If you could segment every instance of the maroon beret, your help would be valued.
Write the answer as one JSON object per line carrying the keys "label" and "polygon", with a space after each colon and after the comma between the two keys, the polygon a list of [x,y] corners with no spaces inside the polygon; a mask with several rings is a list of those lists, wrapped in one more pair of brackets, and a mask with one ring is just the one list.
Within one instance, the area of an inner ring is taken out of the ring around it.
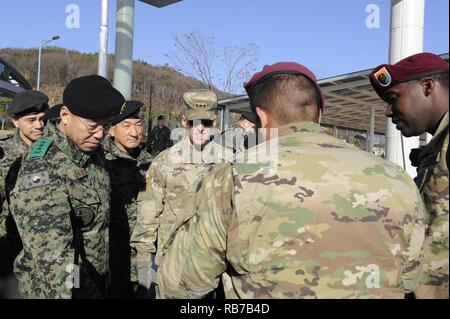
{"label": "maroon beret", "polygon": [[265,65],[261,71],[253,75],[253,77],[247,82],[243,84],[247,94],[251,95],[250,94],[255,84],[271,76],[279,74],[304,75],[313,84],[319,93],[320,97],[319,106],[323,114],[324,111],[324,98],[320,87],[315,76],[309,69],[304,66],[294,62],[281,62],[271,65]]}
{"label": "maroon beret", "polygon": [[394,86],[401,83],[421,78],[432,74],[448,72],[449,68],[447,62],[435,54],[429,53],[419,53],[406,58],[393,65],[389,64],[383,64],[375,68],[370,75],[370,80],[374,89],[380,98],[384,100],[384,96],[385,92]]}

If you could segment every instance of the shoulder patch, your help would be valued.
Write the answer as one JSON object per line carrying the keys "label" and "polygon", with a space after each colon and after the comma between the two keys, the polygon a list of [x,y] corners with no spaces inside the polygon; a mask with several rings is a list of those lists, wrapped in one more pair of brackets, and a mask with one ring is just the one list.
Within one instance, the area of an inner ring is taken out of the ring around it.
{"label": "shoulder patch", "polygon": [[27,189],[32,189],[34,188],[48,185],[50,182],[49,174],[48,171],[42,171],[44,172],[40,172],[29,174],[24,176],[24,188]]}
{"label": "shoulder patch", "polygon": [[48,150],[50,146],[53,142],[53,140],[49,138],[42,138],[35,142],[35,143],[32,148],[29,158],[42,157],[40,158],[44,157]]}

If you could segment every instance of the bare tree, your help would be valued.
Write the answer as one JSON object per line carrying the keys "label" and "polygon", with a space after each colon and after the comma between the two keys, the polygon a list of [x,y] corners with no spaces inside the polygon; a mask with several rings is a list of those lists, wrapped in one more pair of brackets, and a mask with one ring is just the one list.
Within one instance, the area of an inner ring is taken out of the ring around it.
{"label": "bare tree", "polygon": [[213,37],[205,35],[199,31],[193,31],[181,36],[174,34],[174,50],[169,51],[166,56],[174,69],[180,72],[198,79],[210,88],[216,88],[226,93],[233,94],[237,93],[241,87],[242,82],[246,80],[255,69],[259,55],[258,53],[259,47],[254,44],[236,45],[230,46],[224,45],[218,46]]}
{"label": "bare tree", "polygon": [[244,46],[223,46],[222,55],[223,53],[224,71],[224,79],[221,86],[222,91],[230,93],[235,93],[242,89],[242,83],[250,78],[251,74],[256,70],[255,66],[258,59],[258,47],[254,44],[248,44]]}

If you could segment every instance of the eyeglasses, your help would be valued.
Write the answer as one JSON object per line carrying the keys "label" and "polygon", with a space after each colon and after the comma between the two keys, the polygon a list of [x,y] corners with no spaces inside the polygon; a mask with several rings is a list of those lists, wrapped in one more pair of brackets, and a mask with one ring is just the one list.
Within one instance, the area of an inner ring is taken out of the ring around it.
{"label": "eyeglasses", "polygon": [[200,124],[204,126],[205,127],[212,127],[213,125],[213,121],[211,120],[205,119],[201,119],[203,120],[189,120],[188,123],[190,127],[192,127],[196,126]]}
{"label": "eyeglasses", "polygon": [[111,124],[112,123],[108,122],[105,124],[95,122],[87,123],[81,118],[77,116],[74,115],[83,125],[90,134],[94,134],[102,130],[105,132],[109,131],[109,129],[111,128]]}

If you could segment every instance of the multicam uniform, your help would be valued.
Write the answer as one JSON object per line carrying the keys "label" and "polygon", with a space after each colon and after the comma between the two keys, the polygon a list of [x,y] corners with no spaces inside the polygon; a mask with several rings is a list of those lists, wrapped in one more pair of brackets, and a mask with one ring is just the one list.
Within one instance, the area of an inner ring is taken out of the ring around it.
{"label": "multicam uniform", "polygon": [[[425,209],[415,184],[400,167],[360,150],[324,133],[323,129],[315,123],[299,122],[281,127],[278,132],[278,164],[269,166],[264,163],[221,164],[211,169],[204,180],[197,198],[195,215],[178,230],[171,243],[162,248],[158,279],[161,298],[200,298],[216,287],[221,274],[226,272],[232,279],[225,285],[227,298],[404,298],[405,292],[416,289],[421,269],[421,256],[425,229],[423,221]],[[262,145],[243,153],[252,159]]]}
{"label": "multicam uniform", "polygon": [[[432,140],[421,151],[418,161],[418,175],[416,179],[416,183],[423,197],[426,209],[429,214],[427,221],[429,225],[426,238],[424,250],[424,266],[422,278],[422,284],[415,294],[417,298],[438,298],[449,299],[449,175],[448,164],[449,124],[449,113],[447,112],[441,122]],[[433,148],[439,139],[443,139],[442,146],[436,152]]]}
{"label": "multicam uniform", "polygon": [[206,145],[202,152],[198,152],[190,143],[189,138],[185,137],[171,148],[160,153],[152,163],[147,174],[147,180],[146,191],[139,195],[138,202],[137,224],[130,243],[137,251],[137,263],[151,265],[151,254],[156,254],[156,264],[158,264],[160,252],[176,229],[187,219],[191,216],[193,211],[196,191],[198,183],[212,165],[232,159],[233,155],[231,151],[211,142]]}

